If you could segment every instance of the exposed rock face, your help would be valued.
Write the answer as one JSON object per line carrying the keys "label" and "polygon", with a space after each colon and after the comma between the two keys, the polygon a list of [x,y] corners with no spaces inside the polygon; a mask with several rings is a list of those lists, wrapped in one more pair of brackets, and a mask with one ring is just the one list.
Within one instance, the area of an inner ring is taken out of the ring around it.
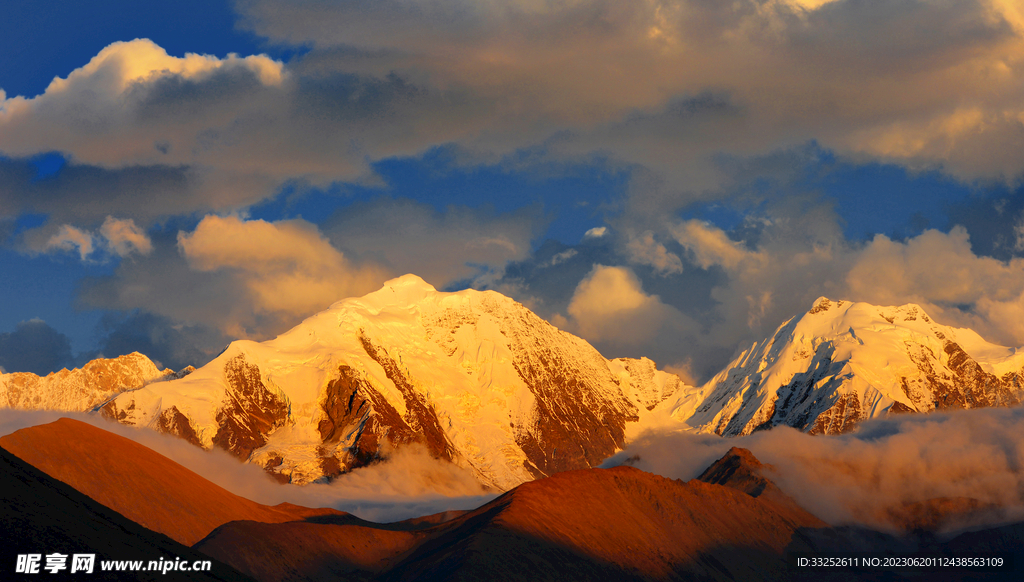
{"label": "exposed rock face", "polygon": [[222,447],[296,484],[327,478],[388,456],[393,448],[420,442],[433,457],[474,470],[482,484],[501,489],[556,472],[595,466],[624,445],[626,427],[668,397],[689,390],[676,376],[657,370],[651,360],[607,360],[585,341],[554,328],[519,304],[495,292],[440,293],[414,275],[387,282],[382,290],[364,297],[344,300],[273,340],[261,343],[235,341],[221,356],[184,378],[120,395],[105,406],[102,413],[125,424],[149,426],[210,447]]}
{"label": "exposed rock face", "polygon": [[[405,433],[398,437],[395,444],[403,444],[407,442],[418,441],[424,442],[434,457],[450,461],[454,460],[457,454],[440,425],[437,414],[432,404],[427,403],[417,393],[414,387],[395,361],[390,356],[385,348],[376,346],[366,336],[360,335],[360,341],[367,355],[380,365],[388,378],[401,393],[405,403],[406,413],[403,419]],[[399,424],[395,427],[400,429],[403,425]]]}
{"label": "exposed rock face", "polygon": [[791,426],[815,434],[836,434],[851,431],[860,421],[889,414],[1017,405],[1024,396],[1021,379],[1024,353],[987,343],[972,331],[939,325],[917,306],[883,307],[820,298],[808,313],[782,324],[774,336],[752,346],[703,387],[707,395],[690,417],[680,419],[701,430],[728,436],[745,434],[779,425]]}
{"label": "exposed rock face", "polygon": [[748,449],[733,447],[720,459],[707,468],[697,479],[704,482],[731,487],[755,497],[762,495],[769,487],[776,487],[760,473],[767,467],[758,461]]}
{"label": "exposed rock face", "polygon": [[243,459],[247,459],[253,450],[266,444],[268,434],[283,424],[287,417],[288,409],[287,404],[270,391],[262,382],[259,368],[246,362],[244,356],[240,354],[227,362],[224,368],[224,373],[228,388],[226,392],[227,399],[217,413],[216,417],[218,429],[212,440],[215,445],[231,452]]}
{"label": "exposed rock face", "polygon": [[[243,354],[239,354],[225,362],[223,367],[224,399],[215,412],[216,430],[212,432],[212,444],[231,452],[242,459],[248,459],[253,450],[266,444],[268,435],[282,425],[288,414],[288,405],[263,383],[257,366],[247,363]],[[195,445],[204,446],[203,431],[172,402],[152,414],[147,423],[158,431],[177,436]],[[132,396],[124,399],[111,399],[98,410],[104,417],[127,424],[136,424],[135,420],[145,413],[136,409],[136,401]],[[192,371],[187,369],[179,373],[168,373],[168,380],[176,380],[186,377]]]}
{"label": "exposed rock face", "polygon": [[176,377],[176,373],[168,369],[159,370],[153,362],[143,354],[136,352],[110,359],[97,359],[89,362],[79,369],[69,370],[65,369],[42,377],[31,373],[19,372],[0,375],[0,407],[37,410],[82,411],[91,410],[118,393],[139,388],[149,383]]}

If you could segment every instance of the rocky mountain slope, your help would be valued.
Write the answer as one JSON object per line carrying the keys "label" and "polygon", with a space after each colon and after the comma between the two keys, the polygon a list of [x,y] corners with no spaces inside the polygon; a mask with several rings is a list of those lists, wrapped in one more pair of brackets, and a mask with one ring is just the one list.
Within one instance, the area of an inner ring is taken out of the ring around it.
{"label": "rocky mountain slope", "polygon": [[1017,405],[1024,397],[1024,351],[989,344],[973,331],[936,324],[918,305],[888,307],[819,298],[810,311],[781,325],[773,336],[751,346],[702,388],[702,400],[695,410],[668,402],[662,406],[676,408],[673,417],[700,431],[727,436],[741,435],[784,424],[815,434],[836,434],[851,430],[861,421],[890,414]]}
{"label": "rocky mountain slope", "polygon": [[125,424],[155,428],[204,447],[221,447],[293,483],[329,478],[387,455],[390,448],[419,442],[435,457],[473,470],[482,484],[502,490],[556,472],[595,466],[624,445],[626,428],[671,395],[689,390],[675,375],[656,370],[651,360],[607,360],[583,340],[555,328],[518,303],[496,292],[468,290],[452,293],[439,292],[419,278],[409,275],[387,282],[382,289],[365,297],[345,299],[268,342],[235,341],[216,359],[183,379],[152,385],[116,396],[101,409],[103,414]]}
{"label": "rocky mountain slope", "polygon": [[117,358],[92,360],[79,369],[70,370],[64,369],[42,377],[32,373],[24,372],[0,374],[0,407],[33,410],[88,411],[103,403],[113,396],[126,390],[136,389],[153,382],[184,377],[192,368],[176,373],[169,369],[161,370],[145,355],[135,352]]}
{"label": "rocky mountain slope", "polygon": [[0,446],[50,476],[73,487],[96,501],[147,528],[190,546],[224,523],[235,520],[249,520],[263,522],[286,522],[316,515],[347,516],[333,509],[312,509],[290,504],[265,506],[236,495],[210,482],[182,466],[136,442],[77,420],[63,418],[51,423],[22,429],[0,438]]}
{"label": "rocky mountain slope", "polygon": [[[31,579],[155,581],[180,580],[211,581],[249,581],[253,580],[221,562],[214,561],[210,571],[194,572],[128,571],[102,571],[102,561],[142,560],[147,568],[149,561],[170,557],[173,562],[176,557],[193,565],[197,561],[208,561],[210,557],[158,533],[145,528],[69,486],[50,477],[6,450],[0,449],[0,490],[4,491],[0,504],[0,561],[3,565],[3,579]],[[43,556],[54,553],[67,555],[66,569],[55,575],[45,570],[46,558],[42,557],[38,574],[14,574],[18,554],[39,554]],[[77,553],[95,554],[95,561],[92,574],[80,571],[71,575],[72,556]]]}
{"label": "rocky mountain slope", "polygon": [[290,580],[320,580],[344,575],[347,580],[746,580],[782,579],[786,573],[784,550],[798,541],[794,537],[801,528],[826,527],[820,520],[793,505],[787,507],[765,498],[756,498],[733,487],[694,480],[684,484],[628,467],[572,471],[524,484],[476,510],[426,529],[377,526],[379,542],[365,552],[352,550],[371,537],[372,524],[339,524],[325,518],[285,524],[230,523],[218,529],[194,547],[265,581]]}

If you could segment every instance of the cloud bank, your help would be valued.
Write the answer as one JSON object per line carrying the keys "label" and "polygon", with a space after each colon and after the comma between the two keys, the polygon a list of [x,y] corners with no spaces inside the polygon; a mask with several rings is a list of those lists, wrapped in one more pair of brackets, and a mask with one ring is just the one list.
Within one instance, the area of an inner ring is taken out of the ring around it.
{"label": "cloud bank", "polygon": [[[914,169],[937,168],[965,180],[1000,180],[1018,184],[1024,165],[1017,153],[1024,137],[1024,90],[1017,81],[1024,70],[1024,22],[1013,0],[885,0],[881,2],[749,0],[724,4],[691,0],[647,0],[624,5],[596,0],[544,3],[527,0],[496,4],[443,0],[426,5],[394,0],[363,4],[347,2],[250,0],[237,3],[242,26],[274,43],[311,48],[306,55],[282,63],[261,55],[172,55],[146,38],[111,44],[65,78],[56,78],[40,96],[0,96],[1,193],[6,210],[49,213],[69,222],[73,205],[80,216],[124,215],[145,226],[169,213],[234,211],[273,196],[285,182],[324,185],[368,179],[374,160],[418,156],[439,145],[457,145],[467,163],[501,160],[529,148],[544,161],[590,161],[597,155],[622,168],[641,168],[666,181],[667,189],[657,202],[641,192],[637,206],[656,202],[669,211],[714,195],[730,178],[715,162],[723,155],[745,158],[814,142],[850,158],[898,163]],[[61,152],[71,163],[54,179],[33,182],[20,161],[45,152]],[[162,195],[138,197],[141,185]]]}
{"label": "cloud bank", "polygon": [[667,432],[643,434],[605,464],[618,465],[639,454],[639,461],[630,461],[635,467],[673,478],[692,479],[733,446],[749,448],[760,461],[774,465],[775,471],[767,476],[805,508],[833,525],[858,524],[881,529],[892,529],[885,511],[906,502],[919,502],[940,497],[966,497],[1001,506],[1002,512],[989,515],[986,522],[974,525],[988,525],[1024,519],[1024,410],[1019,407],[902,416],[864,423],[856,432],[838,436],[813,436],[785,427],[735,438]]}

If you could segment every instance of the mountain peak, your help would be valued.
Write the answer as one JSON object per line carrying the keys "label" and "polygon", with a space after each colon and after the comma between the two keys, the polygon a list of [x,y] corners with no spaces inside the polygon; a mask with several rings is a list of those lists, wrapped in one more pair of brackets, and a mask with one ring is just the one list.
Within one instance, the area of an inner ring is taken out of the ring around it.
{"label": "mountain peak", "polygon": [[696,480],[731,487],[744,492],[754,497],[758,497],[768,487],[772,484],[759,473],[765,467],[749,450],[733,446],[723,457],[708,467]]}
{"label": "mountain peak", "polygon": [[420,443],[434,457],[469,470],[485,486],[503,489],[562,470],[592,467],[623,446],[626,426],[682,387],[679,378],[657,370],[651,361],[609,361],[582,339],[560,331],[512,299],[493,291],[440,292],[416,275],[404,275],[365,296],[342,300],[274,339],[261,343],[240,340],[210,363],[182,379],[125,394],[105,404],[102,413],[125,424],[153,426],[207,448],[218,446],[295,484],[331,478],[384,457],[389,447]]}
{"label": "mountain peak", "polygon": [[351,297],[339,300],[327,310],[310,319],[314,319],[322,314],[343,312],[353,308],[365,310],[375,313],[382,309],[403,308],[418,304],[430,297],[438,294],[437,289],[415,274],[407,274],[384,282],[381,288],[361,297]]}
{"label": "mountain peak", "polygon": [[388,280],[383,284],[382,289],[396,288],[398,287],[407,288],[411,287],[421,289],[425,291],[436,291],[436,288],[429,284],[424,279],[414,274],[410,273]]}
{"label": "mountain peak", "polygon": [[813,433],[834,434],[853,430],[861,420],[894,413],[1016,405],[1024,398],[1022,358],[1016,351],[986,342],[975,333],[942,325],[931,319],[919,305],[883,306],[819,297],[807,315],[792,319],[780,326],[774,335],[747,349],[704,387],[707,395],[689,422],[707,431],[725,435],[745,434],[783,424]]}
{"label": "mountain peak", "polygon": [[812,315],[830,310],[833,306],[840,307],[845,301],[833,301],[826,297],[823,296],[816,299],[813,303],[811,308],[808,313]]}

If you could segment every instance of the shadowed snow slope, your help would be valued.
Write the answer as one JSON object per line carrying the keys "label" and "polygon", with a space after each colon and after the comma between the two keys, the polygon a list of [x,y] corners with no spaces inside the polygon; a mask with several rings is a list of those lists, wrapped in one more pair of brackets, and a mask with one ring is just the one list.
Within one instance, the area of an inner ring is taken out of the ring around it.
{"label": "shadowed snow slope", "polygon": [[65,418],[49,424],[22,429],[0,439],[0,446],[52,477],[61,481],[139,524],[166,535],[183,544],[192,545],[219,525],[232,520],[283,522],[318,514],[342,515],[333,509],[309,509],[289,504],[283,504],[271,507],[259,504],[233,494],[148,448],[130,440],[82,422]]}

